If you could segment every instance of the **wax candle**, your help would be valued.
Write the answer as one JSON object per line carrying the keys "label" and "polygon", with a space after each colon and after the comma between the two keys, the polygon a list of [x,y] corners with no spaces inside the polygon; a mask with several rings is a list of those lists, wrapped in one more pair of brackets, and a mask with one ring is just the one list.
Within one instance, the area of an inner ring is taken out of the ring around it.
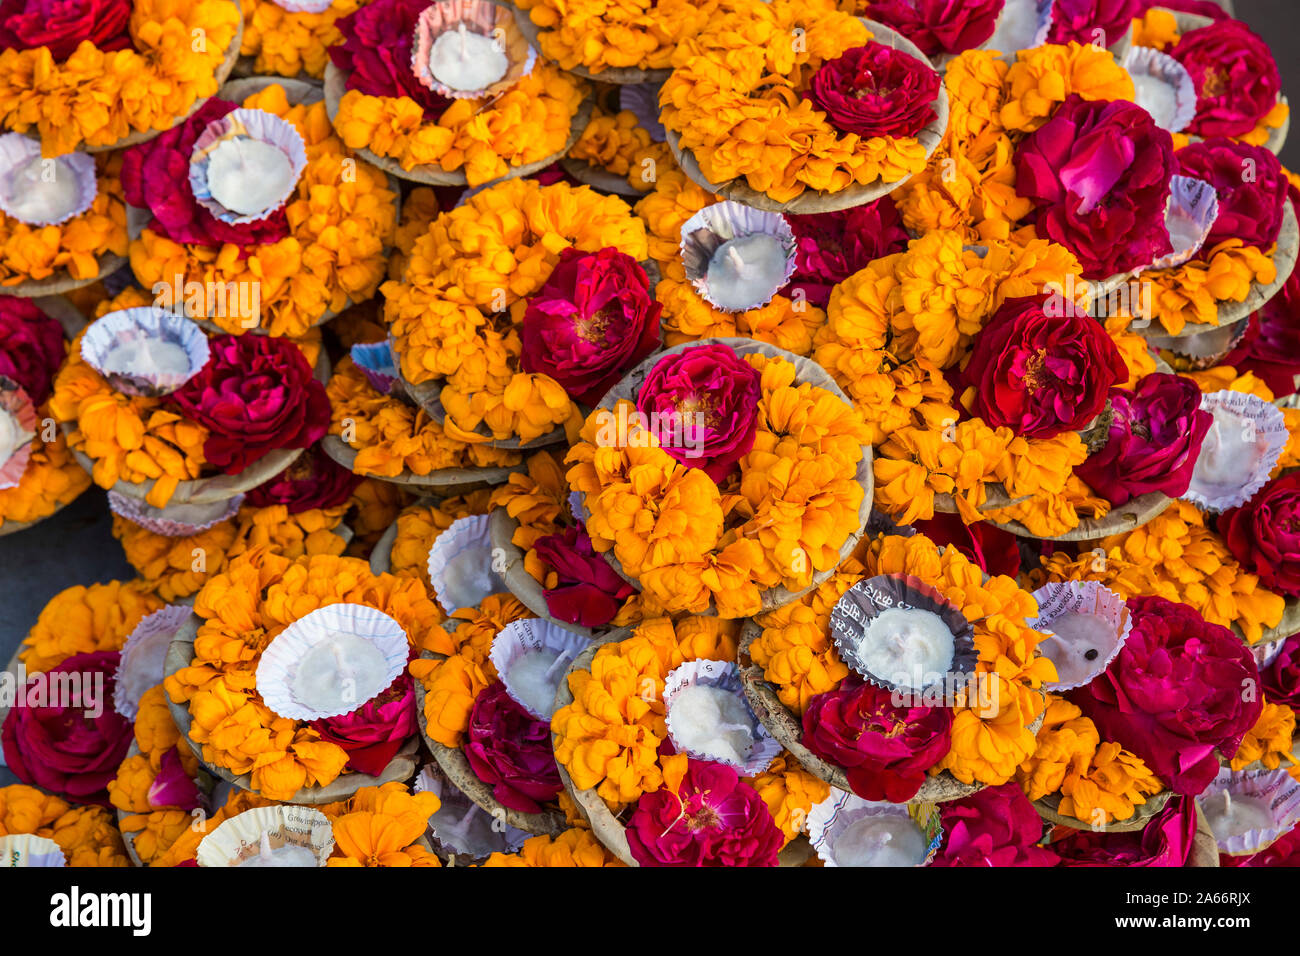
{"label": "wax candle", "polygon": [[503,852],[506,848],[503,831],[494,830],[494,818],[472,802],[449,802],[445,798],[438,811],[430,817],[430,823],[439,842],[471,857],[484,857],[496,852]]}
{"label": "wax candle", "polygon": [[181,344],[154,338],[138,338],[115,345],[102,362],[108,370],[139,377],[148,377],[152,374],[162,374],[170,376],[181,376],[190,371],[191,361],[188,353]]}
{"label": "wax candle", "polygon": [[387,685],[388,665],[383,651],[373,643],[353,634],[337,633],[307,648],[299,661],[293,677],[292,691],[296,701],[322,713],[348,713],[358,708]]}
{"label": "wax candle", "polygon": [[1055,664],[1058,674],[1058,684],[1075,684],[1083,681],[1096,670],[1100,663],[1116,644],[1117,636],[1114,625],[1106,618],[1095,614],[1080,612],[1070,612],[1057,617],[1047,625],[1052,634],[1042,643],[1042,652]]}
{"label": "wax candle", "polygon": [[928,842],[923,832],[911,818],[901,814],[866,815],[850,824],[834,841],[830,851],[837,865],[843,867],[913,867],[924,863],[927,854]]}
{"label": "wax candle", "polygon": [[670,701],[673,738],[678,747],[696,754],[737,765],[745,764],[754,744],[754,728],[751,716],[742,698],[732,692],[705,684],[692,684],[681,689]]}
{"label": "wax candle", "polygon": [[237,865],[241,867],[319,867],[319,862],[316,853],[306,847],[290,844],[286,844],[272,849],[267,831],[262,831],[259,854],[241,860]]}
{"label": "wax candle", "polygon": [[66,159],[58,158],[48,161],[38,154],[15,166],[9,174],[9,195],[7,204],[15,217],[27,222],[60,222],[75,212],[81,203],[81,189],[76,172]]}
{"label": "wax candle", "polygon": [[707,268],[706,278],[709,298],[718,308],[740,311],[753,307],[767,300],[785,281],[787,258],[787,252],[778,237],[764,233],[754,233],[726,241],[714,251]]}
{"label": "wax candle", "polygon": [[463,607],[477,607],[487,596],[505,590],[498,576],[492,570],[492,548],[489,541],[469,543],[443,566],[439,597],[445,606],[458,608]]}
{"label": "wax candle", "polygon": [[955,646],[954,637],[940,616],[930,611],[914,608],[889,608],[872,620],[859,646],[858,657],[864,668],[871,674],[901,686],[919,689],[938,681],[951,670]]}
{"label": "wax candle", "polygon": [[509,663],[506,678],[511,695],[516,697],[523,706],[533,712],[548,715],[553,713],[555,695],[567,666],[575,655],[572,651],[559,652],[543,648],[523,653]]}
{"label": "wax candle", "polygon": [[1164,129],[1170,129],[1175,123],[1177,108],[1176,90],[1167,80],[1147,72],[1137,72],[1132,75],[1135,89],[1135,102],[1149,113],[1158,126]]}
{"label": "wax candle", "polygon": [[1193,486],[1234,486],[1251,477],[1255,464],[1259,458],[1258,435],[1254,425],[1247,425],[1248,419],[1237,411],[1222,404],[1215,404],[1209,408],[1214,420],[1205,437],[1193,471]]}
{"label": "wax candle", "polygon": [[1274,820],[1267,801],[1258,797],[1245,794],[1233,795],[1226,789],[1201,801],[1201,806],[1216,840],[1221,843],[1254,830],[1266,829],[1273,826]]}
{"label": "wax candle", "polygon": [[254,215],[276,206],[290,188],[294,175],[290,158],[279,147],[245,136],[238,136],[219,142],[210,154],[206,180],[211,196],[225,208],[240,215]]}
{"label": "wax candle", "polygon": [[434,41],[429,57],[429,70],[439,82],[454,90],[474,91],[484,89],[504,77],[509,67],[509,61],[504,51],[494,38],[470,31],[461,23],[456,30],[443,33]]}

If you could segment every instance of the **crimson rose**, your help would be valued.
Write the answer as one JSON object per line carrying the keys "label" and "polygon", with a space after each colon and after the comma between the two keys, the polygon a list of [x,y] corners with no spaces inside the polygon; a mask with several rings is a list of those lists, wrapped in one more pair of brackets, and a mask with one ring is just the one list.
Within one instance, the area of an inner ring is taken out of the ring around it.
{"label": "crimson rose", "polygon": [[605,626],[616,616],[623,601],[636,590],[618,575],[604,558],[595,552],[585,527],[580,524],[557,533],[540,537],[533,543],[537,555],[558,577],[557,587],[545,590],[544,594],[549,614],[559,620],[589,628]]}
{"label": "crimson rose", "polygon": [[1293,636],[1285,641],[1276,657],[1267,665],[1261,669],[1261,685],[1266,699],[1272,703],[1285,705],[1294,709],[1300,706],[1300,636]]}
{"label": "crimson rose", "polygon": [[476,776],[493,787],[493,795],[503,806],[525,813],[541,813],[543,803],[553,800],[563,787],[551,745],[549,722],[537,720],[507,693],[504,683],[496,681],[478,694],[471,712],[468,737],[463,750]]}
{"label": "crimson rose", "polygon": [[1261,586],[1290,597],[1300,596],[1300,472],[1294,471],[1272,479],[1247,502],[1220,515],[1218,519],[1217,528],[1233,554],[1246,570],[1259,576]]}
{"label": "crimson rose", "polygon": [[981,45],[992,37],[1006,0],[868,0],[863,15],[903,34],[929,57],[943,54],[958,54]]}
{"label": "crimson rose", "polygon": [[337,508],[346,504],[357,487],[365,479],[338,464],[325,453],[319,445],[313,445],[307,452],[300,456],[288,467],[267,481],[247,492],[245,503],[257,507],[286,505],[290,514],[298,514],[308,510]]}
{"label": "crimson rose", "polygon": [[1197,91],[1197,114],[1185,132],[1205,138],[1217,136],[1236,137],[1252,132],[1277,103],[1281,90],[1280,74],[1275,60],[1267,44],[1239,20],[1227,19],[1186,33],[1168,53],[1185,67],[1190,75]]}
{"label": "crimson rose", "polygon": [[[1053,44],[1066,44],[1070,42],[1089,44],[1096,42],[1105,47],[1113,46],[1127,34],[1135,17],[1140,15],[1143,0],[1054,0],[1052,7],[1052,20],[1047,42]],[[1103,31],[1101,36],[1097,35],[1098,30]]]}
{"label": "crimson rose", "polygon": [[783,294],[793,297],[796,290],[802,289],[807,302],[824,309],[835,285],[864,268],[874,260],[905,250],[909,238],[892,197],[886,196],[874,202],[843,210],[807,215],[785,215],[796,240],[796,268]]}
{"label": "crimson rose", "polygon": [[1179,174],[1209,182],[1216,191],[1219,211],[1199,256],[1206,260],[1214,246],[1227,239],[1238,238],[1246,245],[1262,249],[1270,248],[1277,240],[1288,198],[1289,182],[1276,155],[1266,148],[1239,143],[1221,137],[1188,145],[1174,154]]}
{"label": "crimson rose", "polygon": [[870,41],[866,46],[850,49],[837,58],[827,61],[816,71],[804,96],[827,115],[831,124],[841,132],[858,134],[863,137],[911,137],[936,118],[932,103],[939,94],[940,76],[928,63],[878,42]]}
{"label": "crimson rose", "polygon": [[427,0],[376,0],[335,21],[335,26],[343,38],[342,43],[330,47],[328,52],[334,65],[348,75],[347,88],[370,96],[412,99],[422,107],[426,122],[435,122],[450,105],[451,101],[421,84],[412,68],[412,53],[419,14],[429,5]]}
{"label": "crimson rose", "polygon": [[58,321],[48,316],[29,299],[0,295],[0,376],[7,377],[21,386],[35,405],[42,405],[49,395],[53,377],[63,360],[66,351],[63,329]]}
{"label": "crimson rose", "polygon": [[347,769],[375,777],[384,770],[402,746],[418,729],[411,675],[403,673],[387,688],[360,708],[348,714],[312,721],[311,725],[324,739],[337,745],[348,753]]}
{"label": "crimson rose", "polygon": [[1071,831],[1070,835],[1052,844],[1053,850],[1059,855],[1064,866],[1184,867],[1192,851],[1197,825],[1195,802],[1190,796],[1172,799],[1168,806],[1150,820],[1142,830],[1134,832],[1094,832],[1086,830]]}
{"label": "crimson rose", "polygon": [[931,866],[946,867],[966,866],[987,867],[1022,866],[1052,866],[1058,863],[1057,857],[1051,850],[1037,846],[1043,832],[1042,822],[1033,806],[1014,781],[1000,786],[986,788],[968,797],[940,804],[944,841]]}
{"label": "crimson rose", "polygon": [[0,50],[18,50],[48,47],[54,62],[67,60],[83,41],[89,41],[102,52],[127,49],[132,44],[127,29],[132,10],[131,0],[0,0]]}

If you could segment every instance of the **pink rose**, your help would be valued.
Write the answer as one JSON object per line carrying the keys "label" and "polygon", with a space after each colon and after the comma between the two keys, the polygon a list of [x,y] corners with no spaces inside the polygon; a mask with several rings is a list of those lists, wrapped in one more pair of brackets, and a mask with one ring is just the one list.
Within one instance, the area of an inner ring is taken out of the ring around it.
{"label": "pink rose", "polygon": [[412,99],[423,109],[425,122],[435,122],[450,105],[451,101],[421,84],[411,66],[416,25],[420,14],[428,4],[428,0],[376,0],[335,21],[335,25],[342,36],[342,43],[329,47],[329,53],[334,65],[348,74],[347,89],[378,97]]}
{"label": "pink rose", "polygon": [[1141,830],[1133,832],[1097,832],[1078,830],[1052,844],[1052,849],[1059,855],[1063,866],[1181,867],[1186,865],[1193,848],[1197,824],[1194,800],[1188,796],[1174,799]]}
{"label": "pink rose", "polygon": [[335,463],[317,444],[300,456],[287,468],[247,493],[245,503],[255,507],[286,505],[290,514],[298,514],[308,510],[337,508],[347,503],[364,478]]}
{"label": "pink rose", "polygon": [[968,797],[939,804],[945,840],[931,865],[939,867],[971,866],[980,867],[1028,866],[1055,866],[1058,861],[1055,853],[1038,845],[1043,833],[1042,822],[1034,808],[1015,782],[995,787],[988,787]]}
{"label": "pink rose", "polygon": [[1240,21],[1228,19],[1185,33],[1168,53],[1185,67],[1191,76],[1197,92],[1197,114],[1185,132],[1205,138],[1217,136],[1238,137],[1251,132],[1276,105],[1281,91],[1280,74],[1275,60],[1267,44]]}
{"label": "pink rose", "polygon": [[1291,471],[1271,479],[1246,502],[1221,514],[1217,520],[1217,529],[1230,550],[1246,571],[1258,575],[1261,586],[1292,598],[1300,596],[1300,472]]}
{"label": "pink rose", "polygon": [[493,795],[503,806],[525,813],[541,813],[543,804],[555,799],[563,788],[551,745],[549,722],[537,720],[507,693],[504,683],[496,681],[478,694],[471,713],[468,737],[463,750],[475,774],[484,782],[493,786]]}
{"label": "pink rose", "polygon": [[862,15],[902,33],[929,57],[943,54],[958,54],[981,45],[992,37],[1006,0],[868,0]]}
{"label": "pink rose", "polygon": [[835,285],[864,268],[874,260],[904,250],[910,240],[893,200],[886,196],[874,202],[844,210],[808,215],[785,215],[796,240],[796,269],[783,294],[794,299],[797,290],[803,290],[805,300],[815,306],[825,308]]}
{"label": "pink rose", "polygon": [[1052,21],[1047,43],[1064,44],[1071,42],[1090,44],[1095,42],[1104,47],[1113,46],[1128,33],[1132,21],[1142,7],[1142,0],[1054,0],[1052,8]]}
{"label": "pink rose", "polygon": [[311,725],[325,740],[336,744],[348,753],[347,768],[355,772],[377,777],[391,761],[401,747],[418,729],[415,703],[410,674],[403,673],[385,690],[358,709],[348,714],[312,721]]}
{"label": "pink rose", "polygon": [[1264,147],[1252,146],[1220,137],[1187,145],[1175,154],[1179,174],[1209,182],[1216,191],[1219,211],[1199,256],[1205,260],[1214,246],[1227,239],[1238,238],[1249,246],[1266,249],[1276,243],[1288,198],[1289,182],[1276,155]]}

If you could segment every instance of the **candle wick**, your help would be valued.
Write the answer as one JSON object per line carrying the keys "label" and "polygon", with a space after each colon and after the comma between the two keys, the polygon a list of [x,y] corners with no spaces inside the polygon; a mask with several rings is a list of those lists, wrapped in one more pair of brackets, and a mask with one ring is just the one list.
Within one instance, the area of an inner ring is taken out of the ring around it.
{"label": "candle wick", "polygon": [[468,53],[467,47],[466,30],[465,24],[462,22],[459,26],[460,50],[462,57],[466,57]]}
{"label": "candle wick", "polygon": [[725,733],[733,731],[743,732],[747,735],[752,736],[752,727],[743,724],[735,723],[720,723],[717,728],[718,733]]}
{"label": "candle wick", "polygon": [[563,650],[545,673],[545,677],[549,680],[561,666],[566,666],[576,653],[571,649]]}
{"label": "candle wick", "polygon": [[727,253],[729,259],[738,271],[743,274],[746,270],[746,263],[735,246],[730,246]]}

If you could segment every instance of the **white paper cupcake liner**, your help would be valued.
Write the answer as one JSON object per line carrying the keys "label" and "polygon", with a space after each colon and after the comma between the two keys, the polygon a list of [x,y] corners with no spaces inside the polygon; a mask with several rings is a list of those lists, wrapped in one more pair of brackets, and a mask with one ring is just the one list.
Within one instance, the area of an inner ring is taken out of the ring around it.
{"label": "white paper cupcake liner", "polygon": [[443,805],[428,820],[429,835],[448,854],[463,855],[473,859],[482,859],[496,852],[510,854],[518,851],[532,835],[495,818],[445,779],[432,766],[426,766],[416,777],[413,788],[415,792],[431,792],[438,795]]}
{"label": "white paper cupcake liner", "polygon": [[0,835],[0,868],[21,868],[26,867],[49,868],[62,868],[67,866],[66,857],[61,847],[51,839],[29,834]]}
{"label": "white paper cupcake liner", "polygon": [[[511,14],[488,0],[435,0],[419,16],[412,48],[411,69],[420,84],[444,97],[455,99],[477,99],[498,95],[516,84],[522,77],[530,74],[535,66],[537,54],[519,31]],[[451,87],[440,81],[431,71],[430,56],[437,39],[445,33],[459,30],[462,23],[468,33],[494,38],[507,60],[506,72],[499,80],[478,89],[462,89]]]}
{"label": "white paper cupcake liner", "polygon": [[[1187,491],[1181,498],[1209,511],[1222,511],[1245,503],[1267,482],[1290,438],[1283,412],[1273,404],[1248,393],[1222,390],[1203,395],[1200,408],[1215,415],[1215,421],[1206,435]],[[1230,468],[1227,479],[1215,479],[1202,468],[1217,456],[1225,456]],[[1242,441],[1237,441],[1234,435],[1242,435]]]}
{"label": "white paper cupcake liner", "polygon": [[492,551],[488,515],[472,515],[456,520],[436,538],[430,548],[426,568],[438,602],[448,614],[464,607],[476,607],[489,595],[507,591],[503,577],[492,569]]}
{"label": "white paper cupcake liner", "polygon": [[849,828],[863,819],[875,817],[898,817],[908,820],[916,827],[925,843],[924,859],[915,866],[927,866],[934,858],[942,842],[943,836],[940,814],[933,804],[911,804],[903,806],[868,801],[852,793],[833,790],[831,797],[813,806],[807,815],[806,826],[810,842],[826,867],[839,867],[843,865],[835,856],[835,843]]}
{"label": "white paper cupcake liner", "polygon": [[[1235,772],[1225,767],[1197,798],[1198,805],[1209,821],[1221,852],[1233,855],[1250,855],[1260,852],[1291,830],[1300,820],[1300,783],[1284,770],[1251,770]],[[1262,800],[1267,803],[1272,823],[1235,835],[1220,835],[1219,823],[1226,804],[1223,797],[1226,792],[1230,799]]]}
{"label": "white paper cupcake liner", "polygon": [[[973,628],[960,611],[945,600],[937,590],[914,576],[880,575],[857,583],[838,600],[831,613],[831,634],[842,661],[867,681],[885,689],[909,695],[920,695],[928,688],[946,685],[950,677],[966,678],[975,673],[978,657],[973,641]],[[943,674],[925,675],[924,687],[916,687],[904,682],[904,675],[874,673],[864,658],[870,626],[875,619],[891,608],[928,611],[940,617],[953,637],[953,656],[949,671]]]}
{"label": "white paper cupcake liner", "polygon": [[1282,638],[1277,640],[1261,644],[1251,645],[1249,649],[1259,669],[1262,670],[1274,661],[1281,652],[1289,638]]}
{"label": "white paper cupcake liner", "polygon": [[[1050,634],[1039,646],[1040,653],[1052,660],[1058,671],[1058,682],[1044,684],[1047,690],[1057,693],[1087,685],[1106,670],[1122,648],[1132,627],[1131,616],[1123,597],[1094,581],[1068,581],[1047,584],[1032,593],[1039,606],[1038,616],[1025,622],[1030,628]],[[1083,647],[1052,631],[1052,623],[1068,614],[1092,614],[1104,619],[1113,629],[1113,639],[1098,646]]]}
{"label": "white paper cupcake liner", "polygon": [[[745,696],[738,666],[732,662],[712,660],[694,660],[682,663],[666,676],[663,697],[667,730],[675,748],[695,759],[725,764],[736,768],[746,776],[754,776],[763,772],[780,753],[783,747],[770,733],[753,712]],[[681,740],[680,712],[675,721],[674,702],[683,690],[692,686],[708,686],[734,695],[743,706],[748,719],[748,729],[752,738],[752,745],[743,762],[738,763],[721,756],[686,747]]]}
{"label": "white paper cupcake liner", "polygon": [[[789,282],[796,266],[796,243],[790,225],[780,213],[760,211],[729,199],[701,209],[684,223],[681,230],[680,252],[686,275],[700,295],[713,306],[721,311],[735,313],[760,308],[765,305]],[[784,255],[783,271],[778,279],[768,279],[760,284],[752,283],[752,298],[747,294],[744,302],[720,300],[716,289],[711,288],[708,273],[715,253],[729,241],[755,235],[771,236],[777,240]]]}
{"label": "white paper cupcake liner", "polygon": [[[105,378],[112,387],[125,394],[157,397],[175,391],[201,371],[209,359],[210,351],[208,339],[200,327],[191,320],[166,309],[150,306],[125,309],[110,313],[92,323],[83,335],[80,345],[82,357]],[[167,348],[168,356],[174,358],[176,348],[183,350],[185,359],[184,367],[161,367],[151,349]]]}
{"label": "white paper cupcake liner", "polygon": [[987,50],[995,50],[1002,54],[1003,59],[1014,62],[1019,51],[1040,46],[1046,42],[1051,27],[1053,0],[1007,0],[996,22],[994,34],[981,46]]}
{"label": "white paper cupcake liner", "polygon": [[24,389],[8,377],[0,376],[0,435],[3,439],[0,443],[0,489],[18,487],[29,463],[32,451],[32,442],[36,435],[37,417],[35,407]]}
{"label": "white paper cupcake liner", "polygon": [[[277,715],[290,719],[308,721],[343,715],[355,711],[386,689],[407,666],[410,644],[402,626],[388,615],[374,608],[360,604],[340,603],[319,608],[289,625],[274,638],[262,653],[256,672],[256,688],[266,705]],[[308,653],[314,659],[331,651],[318,649],[336,637],[344,641],[347,667],[335,675],[339,693],[336,699],[327,694],[322,700],[298,684],[301,664]]]}
{"label": "white paper cupcake liner", "polygon": [[323,867],[333,851],[335,843],[330,821],[320,810],[288,804],[252,809],[229,818],[221,823],[199,843],[195,861],[202,867],[228,867],[241,865],[262,853],[264,834],[272,851],[288,846],[305,849],[315,860],[312,866]]}
{"label": "white paper cupcake liner", "polygon": [[1170,181],[1170,194],[1165,213],[1165,222],[1173,249],[1171,253],[1154,261],[1148,268],[1153,269],[1173,268],[1188,262],[1199,252],[1210,233],[1218,214],[1217,192],[1209,182],[1192,177],[1174,175]]}
{"label": "white paper cupcake liner", "polygon": [[662,84],[656,83],[622,84],[618,90],[618,105],[620,110],[629,110],[635,114],[641,127],[647,131],[654,142],[665,142],[667,138],[665,129],[659,120],[659,109],[658,96]]}
{"label": "white paper cupcake liner", "polygon": [[138,713],[139,702],[144,693],[162,682],[165,676],[165,660],[172,640],[176,633],[193,614],[193,609],[185,605],[169,605],[144,617],[129,635],[121,651],[119,664],[115,675],[114,706],[118,713],[130,720],[134,721]]}
{"label": "white paper cupcake liner", "polygon": [[362,372],[372,387],[383,394],[390,394],[400,377],[390,340],[384,342],[353,345],[350,350],[350,356],[355,364]]}
{"label": "white paper cupcake liner", "polygon": [[207,504],[179,503],[157,508],[140,499],[109,490],[108,499],[111,512],[155,534],[173,538],[193,536],[235,516],[238,512],[245,497],[242,492],[230,498]]}
{"label": "white paper cupcake liner", "polygon": [[1172,133],[1182,132],[1195,118],[1197,98],[1195,87],[1190,75],[1180,62],[1168,55],[1150,47],[1133,46],[1128,49],[1121,64],[1133,79],[1136,93],[1135,102],[1149,113],[1158,126]]}
{"label": "white paper cupcake liner", "polygon": [[1183,336],[1168,336],[1144,331],[1144,337],[1150,346],[1158,351],[1168,351],[1201,367],[1212,367],[1222,357],[1232,350],[1248,331],[1248,315],[1242,319],[1229,325],[1218,326]]}
{"label": "white paper cupcake liner", "polygon": [[[494,636],[489,657],[510,696],[533,716],[539,720],[549,721],[553,715],[555,692],[563,681],[569,665],[583,650],[590,646],[590,640],[551,621],[540,618],[526,618],[510,622]],[[541,652],[555,654],[558,658],[550,665],[546,680],[550,683],[551,692],[544,706],[541,700],[535,699],[519,684],[517,675],[512,675],[512,666],[524,656]]]}
{"label": "white paper cupcake liner", "polygon": [[[217,219],[230,224],[244,224],[263,220],[282,207],[294,192],[307,160],[304,143],[297,129],[284,119],[263,110],[240,108],[208,124],[195,142],[191,155],[188,179],[195,199]],[[240,214],[227,208],[212,196],[208,181],[208,172],[212,152],[221,142],[240,138],[252,139],[275,146],[289,161],[291,173],[286,185],[278,199],[256,213]]]}
{"label": "white paper cupcake liner", "polygon": [[[0,134],[0,209],[5,216],[38,227],[60,224],[85,213],[94,202],[98,189],[94,156],[77,152],[50,159],[42,159],[40,142],[18,133]],[[21,172],[33,168],[28,164],[35,164],[35,175]]]}
{"label": "white paper cupcake liner", "polygon": [[288,12],[295,13],[320,13],[330,8],[334,0],[271,0],[275,5]]}
{"label": "white paper cupcake liner", "polygon": [[581,492],[571,491],[567,499],[570,512],[574,519],[581,522],[585,525],[590,518],[590,514],[586,508],[583,500],[583,496]]}

